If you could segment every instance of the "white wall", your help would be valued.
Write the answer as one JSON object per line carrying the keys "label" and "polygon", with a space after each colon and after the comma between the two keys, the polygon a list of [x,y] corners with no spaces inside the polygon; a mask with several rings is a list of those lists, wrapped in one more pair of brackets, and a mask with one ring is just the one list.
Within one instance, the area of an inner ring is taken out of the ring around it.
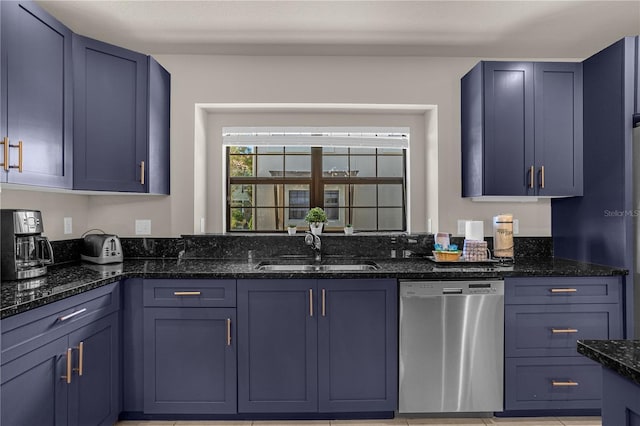
{"label": "white wall", "polygon": [[[340,57],[163,55],[156,55],[156,59],[172,74],[171,132],[171,197],[137,196],[37,195],[31,192],[3,190],[2,195],[2,208],[37,207],[43,211],[47,233],[51,239],[62,239],[70,237],[62,234],[62,216],[69,214],[67,207],[73,205],[74,224],[96,227],[125,236],[134,236],[134,219],[152,219],[152,236],[176,236],[200,231],[200,217],[207,217],[207,231],[214,232],[221,230],[219,215],[223,207],[218,205],[221,198],[212,187],[222,184],[203,169],[201,148],[195,149],[207,136],[203,117],[199,117],[196,124],[196,103],[331,103],[436,105],[437,109],[432,115],[437,121],[426,124],[426,134],[433,135],[437,130],[437,146],[433,145],[434,137],[424,139],[425,157],[437,151],[438,187],[419,190],[412,200],[413,231],[425,231],[427,215],[440,222],[437,229],[455,233],[458,218],[485,220],[485,234],[489,235],[491,217],[498,213],[512,213],[520,222],[520,235],[535,236],[550,236],[550,204],[547,199],[536,203],[475,203],[460,197],[460,78],[477,62],[477,58],[383,57]],[[437,203],[428,204],[419,196],[428,192],[437,198]],[[202,199],[208,188],[217,197],[214,201]],[[420,171],[426,180],[431,179],[432,167]],[[417,173],[419,166],[411,167]]]}

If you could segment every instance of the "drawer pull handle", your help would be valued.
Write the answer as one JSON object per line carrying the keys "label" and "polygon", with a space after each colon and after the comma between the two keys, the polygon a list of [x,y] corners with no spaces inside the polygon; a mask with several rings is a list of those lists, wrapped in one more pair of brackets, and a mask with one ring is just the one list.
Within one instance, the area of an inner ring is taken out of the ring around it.
{"label": "drawer pull handle", "polygon": [[310,317],[313,317],[313,290],[311,289],[309,289],[309,313]]}
{"label": "drawer pull handle", "polygon": [[175,291],[174,294],[176,296],[197,296],[201,295],[201,292],[199,291]]}
{"label": "drawer pull handle", "polygon": [[87,311],[87,308],[82,308],[82,309],[64,316],[59,317],[59,321],[64,322],[62,321],[66,321],[74,317]]}
{"label": "drawer pull handle", "polygon": [[322,304],[321,308],[322,310],[321,314],[323,318],[324,317],[326,316],[326,291],[323,287],[322,292]]}
{"label": "drawer pull handle", "polygon": [[78,351],[78,368],[77,368],[73,370],[78,372],[78,376],[82,376],[83,374],[83,352],[84,342],[81,341],[77,347]]}
{"label": "drawer pull handle", "polygon": [[577,333],[578,331],[577,329],[569,328],[564,329],[560,329],[552,328],[552,333],[556,334],[567,333]]}
{"label": "drawer pull handle", "polygon": [[552,380],[552,386],[557,387],[577,386],[579,385],[578,383],[570,380],[566,381],[560,381]]}
{"label": "drawer pull handle", "polygon": [[72,349],[68,348],[66,352],[66,372],[64,376],[62,376],[62,380],[63,378],[67,384],[71,384],[72,360]]}
{"label": "drawer pull handle", "polygon": [[577,292],[577,289],[575,288],[553,288],[549,290],[552,292],[550,293],[573,293]]}
{"label": "drawer pull handle", "polygon": [[226,321],[227,327],[227,346],[231,346],[231,319],[228,318]]}

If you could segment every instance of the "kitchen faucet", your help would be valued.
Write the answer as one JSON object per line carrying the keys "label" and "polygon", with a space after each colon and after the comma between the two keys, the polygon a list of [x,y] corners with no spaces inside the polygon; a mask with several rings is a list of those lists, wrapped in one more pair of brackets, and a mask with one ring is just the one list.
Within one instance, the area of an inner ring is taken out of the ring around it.
{"label": "kitchen faucet", "polygon": [[321,259],[321,241],[320,237],[308,231],[307,230],[305,238],[305,244],[311,246],[315,253],[315,261],[320,263]]}

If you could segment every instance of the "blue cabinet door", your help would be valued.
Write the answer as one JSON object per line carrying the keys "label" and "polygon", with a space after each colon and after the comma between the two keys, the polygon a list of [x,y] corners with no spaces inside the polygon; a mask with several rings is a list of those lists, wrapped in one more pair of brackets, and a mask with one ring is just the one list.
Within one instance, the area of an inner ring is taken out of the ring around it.
{"label": "blue cabinet door", "polygon": [[242,413],[265,413],[274,412],[287,413],[314,412],[318,411],[317,370],[317,311],[316,280],[237,280],[238,323],[238,411]]}
{"label": "blue cabinet door", "polygon": [[147,158],[147,134],[148,60],[146,55],[73,34],[74,93],[74,189],[138,192],[146,192],[145,165]]}
{"label": "blue cabinet door", "polygon": [[71,63],[72,38],[71,31],[32,2],[2,2],[2,20],[1,24],[2,38],[2,81],[1,85],[2,113],[0,138],[8,138],[9,145],[0,155],[5,166],[2,170],[2,182],[68,188],[72,187],[72,156],[73,148],[72,119],[72,80]]}
{"label": "blue cabinet door", "polygon": [[148,100],[148,164],[145,169],[147,184],[147,192],[157,194],[170,194],[170,98],[171,82],[170,75],[153,57],[148,57],[148,80],[149,85]]}
{"label": "blue cabinet door", "polygon": [[67,425],[67,394],[70,384],[61,377],[67,375],[69,366],[67,362],[68,352],[68,340],[66,336],[55,340],[2,365],[0,394],[2,410],[0,423],[4,425],[21,426],[60,426]]}
{"label": "blue cabinet door", "polygon": [[483,68],[484,110],[484,148],[483,152],[484,186],[483,195],[534,195],[535,185],[531,183],[534,164],[534,87],[533,64],[529,62],[485,62]]}
{"label": "blue cabinet door", "polygon": [[144,308],[144,413],[185,414],[236,413],[236,314],[234,308]]}
{"label": "blue cabinet door", "polygon": [[535,107],[535,177],[537,194],[542,196],[575,195],[582,195],[582,127],[583,122],[582,103],[582,63],[534,63]]}
{"label": "blue cabinet door", "polygon": [[640,426],[640,386],[636,383],[622,376],[613,370],[606,367],[602,367],[602,391],[603,395],[602,408],[602,426]]}
{"label": "blue cabinet door", "polygon": [[73,381],[69,389],[69,425],[112,425],[117,421],[120,410],[120,374],[119,363],[120,355],[118,314],[115,313],[79,329],[69,335],[69,346],[74,349],[73,356]]}
{"label": "blue cabinet door", "polygon": [[462,171],[462,195],[466,197],[487,196],[570,196],[582,195],[583,187],[582,144],[582,63],[485,62],[481,62],[461,79]]}
{"label": "blue cabinet door", "polygon": [[319,410],[323,412],[361,412],[394,411],[397,407],[397,282],[393,280],[318,280],[318,295],[320,299],[318,317],[318,387]]}
{"label": "blue cabinet door", "polygon": [[[636,61],[636,71],[635,75],[636,79],[635,84],[635,114],[640,116],[640,36],[635,36],[635,41],[636,53],[635,57]],[[634,124],[640,123],[640,117],[637,116]]]}

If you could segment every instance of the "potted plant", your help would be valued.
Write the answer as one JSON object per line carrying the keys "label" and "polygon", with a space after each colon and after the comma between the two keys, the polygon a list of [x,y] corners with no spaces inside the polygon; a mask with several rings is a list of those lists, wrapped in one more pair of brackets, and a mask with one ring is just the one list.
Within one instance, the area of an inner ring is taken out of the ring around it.
{"label": "potted plant", "polygon": [[296,224],[288,224],[288,226],[287,230],[289,235],[295,235],[297,230],[297,228]]}
{"label": "potted plant", "polygon": [[352,224],[345,224],[344,229],[344,234],[347,235],[352,235],[354,231]]}
{"label": "potted plant", "polygon": [[311,232],[315,235],[320,235],[324,224],[327,220],[327,216],[323,209],[319,207],[314,207],[309,210],[305,217],[305,222],[309,223]]}

